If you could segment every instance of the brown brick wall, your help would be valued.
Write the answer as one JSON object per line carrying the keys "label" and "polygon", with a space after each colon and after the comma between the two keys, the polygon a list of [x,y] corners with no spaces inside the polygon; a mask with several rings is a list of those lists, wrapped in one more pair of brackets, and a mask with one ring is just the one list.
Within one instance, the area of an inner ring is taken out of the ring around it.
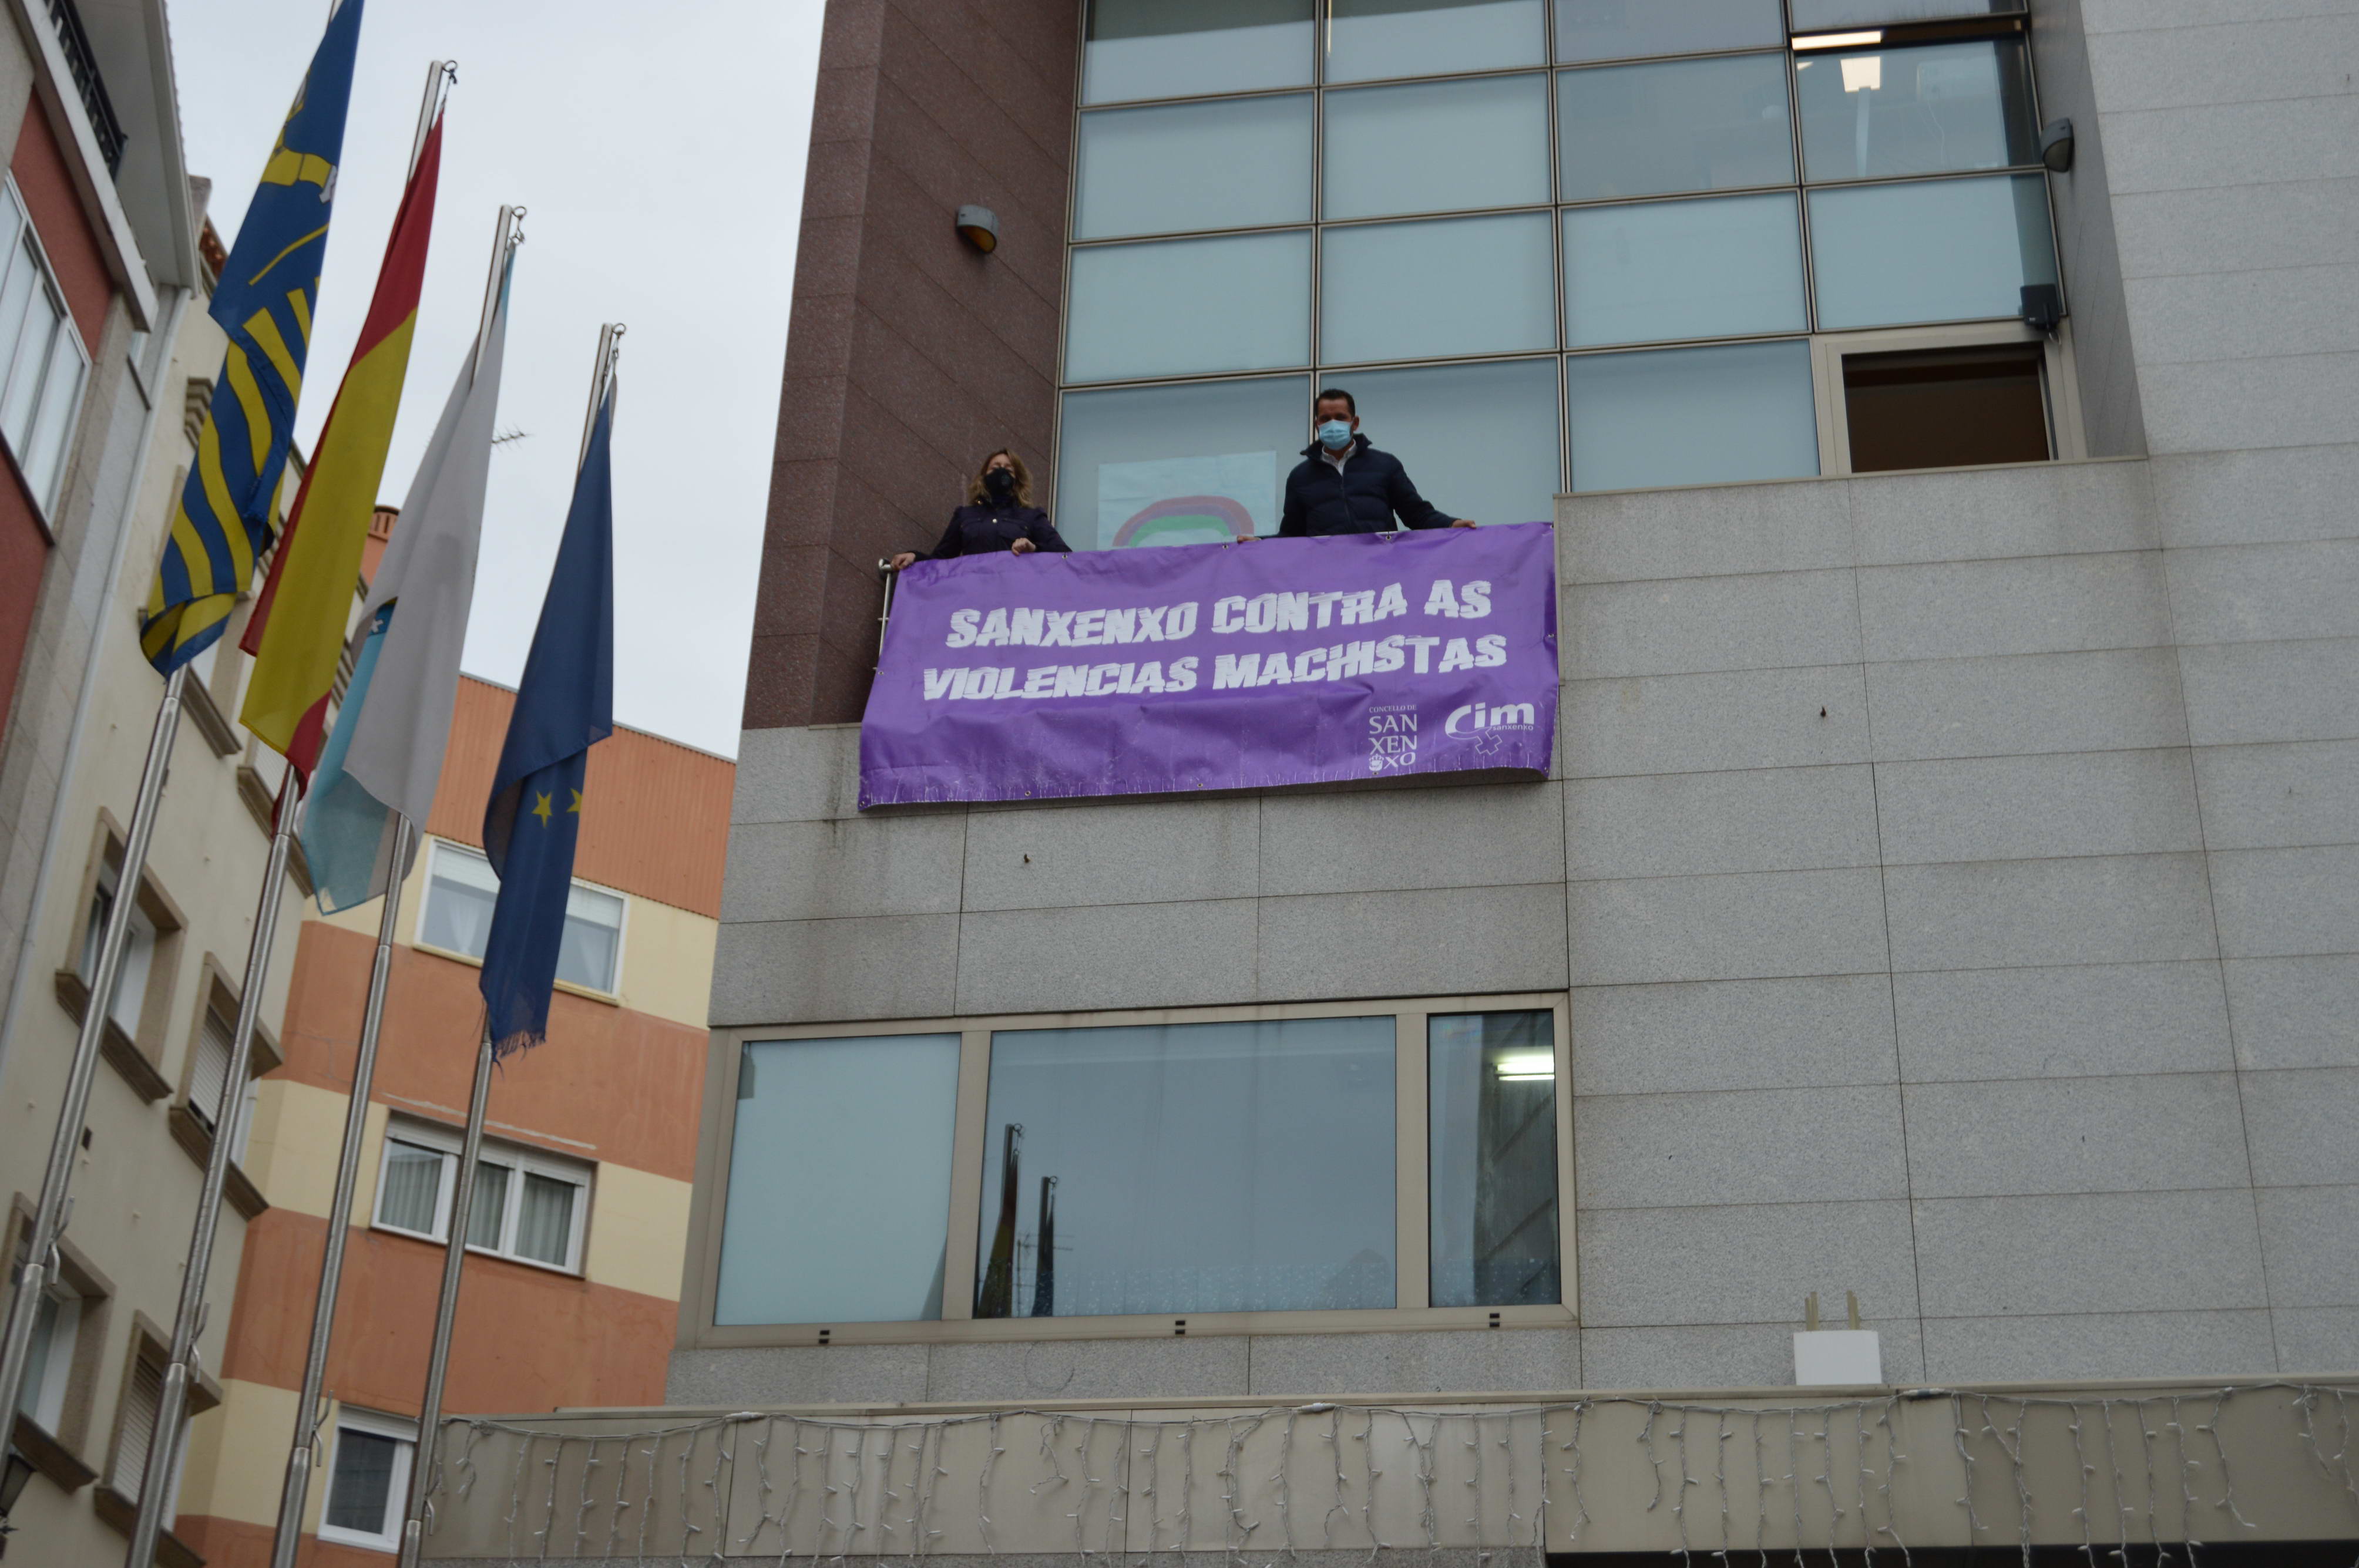
{"label": "brown brick wall", "polygon": [[[744,716],[747,729],[858,720],[865,701],[882,594],[875,562],[893,550],[930,548],[960,498],[964,477],[994,446],[1014,443],[1043,484],[1053,413],[1079,0],[830,0],[821,52],[777,440]],[[1000,246],[981,256],[956,237],[952,215],[967,202],[990,207],[999,217]]]}

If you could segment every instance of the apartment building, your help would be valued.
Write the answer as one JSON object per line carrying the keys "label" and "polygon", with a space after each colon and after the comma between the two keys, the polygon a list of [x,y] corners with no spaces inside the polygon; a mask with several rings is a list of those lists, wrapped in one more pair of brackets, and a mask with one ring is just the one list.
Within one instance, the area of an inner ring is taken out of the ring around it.
{"label": "apartment building", "polygon": [[[1462,1563],[1525,1551],[1641,1563],[1750,1550],[1979,1560],[2339,1562],[2359,1539],[2348,1412],[2359,1360],[2359,511],[2357,17],[2345,6],[2192,0],[1246,0],[832,1],[829,9],[717,957],[688,1271],[665,1406],[456,1422],[445,1432],[443,1559],[804,1554],[1361,1560],[1389,1548]],[[1319,386],[1338,385],[1434,502],[1484,523],[1554,522],[1561,690],[1546,777],[859,811],[859,750],[884,554],[927,548],[983,454],[1013,441],[1076,550],[1125,548],[1173,494],[1266,534]]]}
{"label": "apartment building", "polygon": [[[455,1411],[653,1403],[662,1398],[682,1268],[732,769],[727,761],[620,726],[594,752],[548,1044],[506,1062],[495,1081],[445,1405]],[[399,1533],[482,1014],[478,976],[497,884],[481,851],[481,817],[514,701],[510,690],[465,676],[427,840],[404,887],[359,1183],[325,1387],[333,1406],[311,1489],[302,1561],[318,1564],[381,1563]],[[194,1422],[176,1531],[212,1564],[267,1563],[288,1453],[359,1033],[384,905],[378,901],[302,925],[289,968],[282,1064],[257,1080],[245,1167],[269,1206],[249,1230],[220,1360],[221,1405]]]}
{"label": "apartment building", "polygon": [[[0,121],[12,136],[0,219],[10,233],[0,287],[0,435],[9,476],[0,486],[0,1249],[19,1263],[82,1018],[94,1004],[107,1015],[57,1278],[37,1322],[32,1373],[8,1429],[7,1519],[20,1557],[58,1563],[119,1560],[135,1514],[202,1170],[217,1137],[241,1140],[240,1098],[226,1083],[229,1043],[266,867],[271,794],[233,719],[245,661],[226,642],[201,662],[190,684],[155,839],[137,887],[122,885],[121,851],[162,687],[136,645],[138,618],[225,342],[203,305],[223,250],[201,217],[205,187],[184,169],[163,5],[79,8],[60,4],[14,6],[0,38]],[[198,1409],[212,1401],[243,1230],[264,1202],[241,1168],[232,1167],[212,1293],[221,1310],[200,1345],[207,1371],[190,1392]],[[301,887],[281,886],[278,971],[262,1009],[255,1059],[273,1064]],[[135,899],[130,944],[111,998],[89,995],[96,935],[116,899]],[[191,1562],[184,1542],[168,1537],[163,1560]]]}

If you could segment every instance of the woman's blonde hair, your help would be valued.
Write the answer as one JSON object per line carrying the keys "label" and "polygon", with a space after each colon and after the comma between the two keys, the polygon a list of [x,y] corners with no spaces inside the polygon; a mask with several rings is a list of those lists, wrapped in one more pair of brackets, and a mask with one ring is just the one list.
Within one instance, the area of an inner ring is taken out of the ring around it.
{"label": "woman's blonde hair", "polygon": [[1002,456],[1007,457],[1016,481],[1014,498],[1017,504],[1030,506],[1033,503],[1030,475],[1027,465],[1013,449],[1003,448],[987,454],[966,484],[966,504],[981,504],[988,495],[983,476],[994,460]]}

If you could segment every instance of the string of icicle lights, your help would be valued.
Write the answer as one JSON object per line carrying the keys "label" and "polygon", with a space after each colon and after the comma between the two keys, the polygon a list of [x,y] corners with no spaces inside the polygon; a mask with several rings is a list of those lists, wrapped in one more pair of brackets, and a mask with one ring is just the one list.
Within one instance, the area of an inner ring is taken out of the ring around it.
{"label": "string of icicle lights", "polygon": [[[2341,1535],[2359,1533],[2354,1388],[2273,1382],[2101,1396],[1922,1390],[1814,1402],[1732,1403],[1606,1396],[1509,1408],[1439,1410],[1333,1403],[1164,1416],[1029,1409],[865,1420],[745,1411],[623,1433],[566,1433],[485,1418],[450,1417],[430,1514],[465,1515],[469,1549],[523,1558],[720,1563],[730,1558],[890,1565],[959,1554],[1222,1552],[1232,1568],[1262,1568],[1306,1552],[1463,1553],[1500,1568],[1545,1568],[1544,1553],[1594,1546],[1600,1470],[1614,1471],[1613,1507],[1667,1519],[1683,1562],[1808,1565],[1841,1548],[1905,1567],[1914,1561],[1896,1489],[1935,1413],[1962,1479],[1944,1543],[2018,1549],[2030,1568],[2035,1519],[2069,1520],[2071,1549],[2088,1563],[2201,1563],[2205,1536],[2254,1539],[2223,1416],[2239,1402],[2277,1397],[2246,1433],[2301,1456],[2310,1499],[2343,1511]],[[1020,1498],[1035,1509],[1018,1541],[990,1515]],[[2060,1461],[2045,1465],[2026,1462],[2034,1437]],[[973,1510],[949,1546],[948,1515]],[[1039,1538],[1042,1517],[1056,1521],[1058,1540]]]}

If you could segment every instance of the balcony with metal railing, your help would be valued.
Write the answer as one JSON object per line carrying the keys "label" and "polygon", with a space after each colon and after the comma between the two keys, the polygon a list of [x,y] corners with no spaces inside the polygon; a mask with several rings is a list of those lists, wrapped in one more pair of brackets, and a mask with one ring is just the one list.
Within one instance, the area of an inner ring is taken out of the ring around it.
{"label": "balcony with metal railing", "polygon": [[111,178],[119,173],[127,137],[108,94],[92,48],[74,0],[48,0],[48,9],[60,44],[76,90]]}

